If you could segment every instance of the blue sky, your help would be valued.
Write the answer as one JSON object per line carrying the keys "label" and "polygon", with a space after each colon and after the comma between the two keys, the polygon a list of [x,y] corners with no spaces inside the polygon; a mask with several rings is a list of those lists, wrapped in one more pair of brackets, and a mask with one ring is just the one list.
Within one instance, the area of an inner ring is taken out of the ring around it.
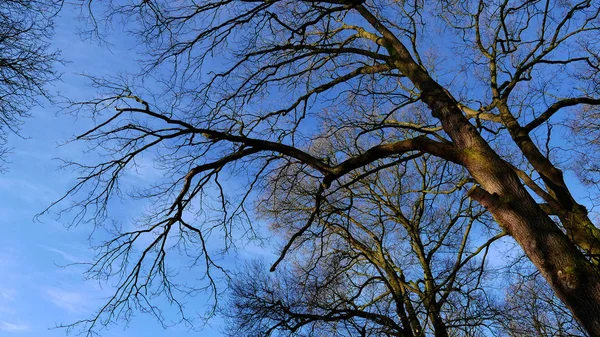
{"label": "blue sky", "polygon": [[[0,175],[0,208],[2,233],[0,242],[0,336],[31,337],[65,336],[65,329],[51,329],[58,324],[89,318],[111,292],[111,285],[83,279],[83,266],[63,266],[90,260],[93,256],[87,240],[91,229],[85,226],[67,229],[68,218],[58,218],[51,214],[43,216],[37,223],[32,218],[62,195],[75,180],[75,174],[67,170],[58,170],[60,163],[54,158],[85,159],[85,144],[77,143],[58,146],[74,135],[90,126],[90,121],[83,119],[75,120],[50,104],[32,110],[34,118],[28,119],[22,129],[22,137],[12,136],[9,143],[14,149],[8,158],[7,173]],[[77,22],[66,7],[58,19],[54,46],[62,51],[63,58],[69,63],[58,68],[63,74],[63,81],[52,86],[50,90],[68,97],[94,97],[95,92],[84,85],[85,81],[78,73],[102,75],[136,71],[135,54],[131,49],[132,41],[127,35],[117,31],[106,37],[112,45],[109,50],[94,41],[82,41],[76,33]],[[218,318],[200,332],[192,331],[187,326],[176,326],[165,330],[150,316],[138,313],[129,324],[119,322],[100,332],[101,336],[145,336],[218,336],[222,321]],[[127,222],[137,216],[142,209],[141,205],[126,201],[117,207],[113,207],[111,215]],[[157,178],[151,166],[147,166],[140,174],[129,178],[139,181]],[[264,254],[265,252],[255,247],[248,247],[230,260]],[[193,298],[195,310],[201,311],[206,298]]]}
{"label": "blue sky", "polygon": [[[39,222],[32,221],[35,215],[61,196],[75,181],[76,175],[67,170],[58,170],[60,163],[54,158],[67,158],[73,160],[84,160],[89,154],[85,153],[85,144],[76,143],[59,146],[74,135],[85,130],[91,125],[89,120],[73,118],[58,111],[57,107],[48,104],[32,111],[34,118],[28,119],[22,129],[22,137],[12,136],[9,145],[15,148],[9,156],[8,172],[0,175],[0,226],[3,230],[0,239],[0,337],[46,337],[65,336],[65,329],[51,329],[61,323],[67,324],[90,316],[112,292],[110,285],[84,279],[82,266],[63,266],[89,260],[93,257],[87,240],[91,229],[85,226],[67,229],[69,218],[58,218],[51,214],[41,217]],[[62,51],[63,57],[69,63],[60,67],[64,81],[55,84],[50,90],[72,98],[90,98],[96,95],[95,90],[85,86],[86,80],[77,74],[106,75],[137,71],[136,54],[131,49],[134,40],[118,30],[106,37],[111,44],[110,50],[94,41],[82,41],[76,33],[76,18],[65,8],[58,20],[54,46]],[[151,316],[139,314],[130,322],[117,322],[108,329],[100,331],[101,336],[117,337],[221,336],[222,321],[217,318],[201,332],[191,331],[185,326],[175,326],[166,330]],[[135,218],[144,208],[138,203],[127,201],[112,208],[111,215],[126,222]],[[267,256],[267,263],[275,259],[265,251],[253,246],[249,246],[223,262],[232,266],[236,260],[243,261],[247,258]],[[150,164],[137,174],[128,178],[137,183],[160,178]],[[190,306],[200,311],[207,298],[194,298]]]}

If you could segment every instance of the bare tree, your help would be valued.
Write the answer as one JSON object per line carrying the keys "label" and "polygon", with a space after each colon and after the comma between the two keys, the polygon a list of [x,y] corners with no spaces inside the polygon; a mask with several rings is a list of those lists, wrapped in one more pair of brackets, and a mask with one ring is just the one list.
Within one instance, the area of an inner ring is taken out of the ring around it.
{"label": "bare tree", "polygon": [[505,289],[506,293],[506,299],[496,318],[498,321],[496,325],[500,327],[498,331],[500,336],[534,336],[545,337],[549,336],[580,337],[589,336],[576,321],[572,315],[554,294],[540,274],[527,261],[522,261],[510,268],[509,286]]}
{"label": "bare tree", "polygon": [[[471,336],[483,335],[493,324],[499,308],[486,290],[493,281],[485,267],[485,258],[490,245],[506,234],[474,233],[473,227],[486,222],[485,211],[468,200],[464,190],[465,182],[461,173],[439,161],[425,156],[380,171],[357,183],[345,186],[324,196],[320,214],[309,234],[309,243],[299,245],[288,256],[287,268],[268,276],[263,265],[255,264],[233,278],[231,301],[224,306],[224,315],[230,317],[229,331],[231,336],[286,336],[296,334],[310,336]],[[280,191],[274,191],[275,202],[269,202],[274,220],[288,236],[295,232],[288,229],[303,227],[306,205],[296,202],[305,199],[295,193],[287,193],[282,197]]]}
{"label": "bare tree", "polygon": [[0,138],[3,143],[8,132],[18,132],[22,117],[28,116],[28,111],[33,105],[38,103],[38,97],[49,98],[48,91],[44,86],[58,77],[53,67],[58,60],[58,52],[51,50],[50,41],[53,31],[53,20],[63,2],[59,0],[44,1],[32,0],[7,0],[0,3]]}
{"label": "bare tree", "polygon": [[[93,326],[102,317],[112,318],[133,302],[144,304],[149,294],[165,293],[172,300],[175,289],[164,263],[170,243],[190,253],[193,263],[203,262],[210,288],[218,292],[211,272],[219,269],[206,248],[206,239],[219,234],[228,248],[239,230],[252,236],[253,200],[266,191],[289,193],[300,187],[306,194],[303,226],[282,225],[290,231],[289,240],[270,269],[275,270],[292,248],[312,242],[317,219],[321,219],[326,196],[332,191],[364,181],[383,169],[400,165],[407,157],[434,156],[469,173],[467,196],[485,208],[502,230],[512,237],[591,337],[600,336],[600,232],[583,204],[574,197],[563,176],[579,149],[560,137],[566,125],[579,127],[574,136],[584,139],[597,136],[594,120],[600,103],[599,4],[594,1],[446,1],[344,0],[312,1],[262,0],[186,2],[134,1],[107,4],[108,17],[126,14],[131,28],[147,46],[147,72],[160,79],[149,91],[138,83],[93,80],[107,92],[104,98],[78,104],[103,120],[77,139],[95,144],[114,156],[104,163],[74,164],[83,171],[83,179],[66,194],[80,194],[75,222],[92,218],[102,225],[108,201],[118,190],[119,177],[144,153],[157,153],[157,164],[167,172],[165,185],[152,186],[139,194],[152,203],[154,212],[142,220],[139,230],[119,233],[103,246],[89,272],[94,276],[122,276],[116,296],[89,322]],[[342,146],[320,151],[318,142],[325,137],[336,137],[343,130]],[[570,123],[568,112],[581,111],[582,123]],[[235,177],[248,181],[226,189],[223,184]],[[594,166],[580,169],[582,177],[593,177]],[[137,256],[130,254],[137,245],[144,245]],[[139,291],[155,285],[156,292]],[[117,109],[105,115],[106,106]],[[141,238],[150,237],[148,246]]]}

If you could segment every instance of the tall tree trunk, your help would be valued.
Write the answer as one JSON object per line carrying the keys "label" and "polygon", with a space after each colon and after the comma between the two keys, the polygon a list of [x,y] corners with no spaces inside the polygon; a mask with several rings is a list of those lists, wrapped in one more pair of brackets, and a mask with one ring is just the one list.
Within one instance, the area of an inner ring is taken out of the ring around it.
{"label": "tall tree trunk", "polygon": [[499,225],[516,240],[533,263],[547,280],[558,296],[572,312],[576,318],[592,337],[600,337],[600,276],[597,270],[539,206],[520,182],[516,174],[508,165],[489,145],[463,115],[453,98],[431,79],[422,89],[425,103],[431,108],[435,116],[441,120],[444,129],[462,153],[462,163],[480,186],[471,190],[471,196],[489,210]]}
{"label": "tall tree trunk", "polygon": [[479,186],[471,190],[471,196],[489,210],[501,227],[514,238],[523,249],[525,253],[549,283],[557,295],[571,311],[575,317],[591,336],[600,337],[600,276],[597,270],[539,206],[521,183],[513,170],[488,144],[463,114],[456,100],[419,65],[414,60],[409,52],[396,36],[363,6],[358,6],[357,11],[383,36],[382,43],[388,51],[391,58],[390,63],[409,78],[420,91],[423,102],[428,105],[434,116],[440,120],[443,128],[461,154],[460,162],[468,170]]}

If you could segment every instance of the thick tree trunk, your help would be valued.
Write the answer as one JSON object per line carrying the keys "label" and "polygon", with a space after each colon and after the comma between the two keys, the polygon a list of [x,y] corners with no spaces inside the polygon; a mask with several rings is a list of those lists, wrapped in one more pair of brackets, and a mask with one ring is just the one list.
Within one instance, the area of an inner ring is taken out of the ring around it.
{"label": "thick tree trunk", "polygon": [[591,256],[593,261],[597,264],[600,256],[600,229],[596,228],[589,218],[586,210],[583,206],[578,204],[570,192],[567,186],[562,172],[552,164],[550,160],[542,154],[529,135],[529,130],[521,126],[517,120],[512,114],[506,101],[502,101],[498,107],[504,124],[507,128],[513,140],[521,150],[523,154],[543,180],[552,199],[550,206],[552,210],[551,214],[557,215],[565,228],[569,239],[585,252]]}
{"label": "thick tree trunk", "polygon": [[434,116],[440,120],[443,128],[461,153],[460,164],[464,166],[480,186],[472,191],[471,196],[489,210],[499,225],[516,240],[533,263],[549,283],[557,295],[570,310],[574,316],[592,337],[600,337],[600,276],[598,271],[538,205],[521,183],[515,172],[511,168],[488,144],[463,114],[454,98],[442,87],[419,65],[415,62],[410,53],[397,37],[363,6],[357,6],[356,10],[382,35],[382,45],[388,50],[390,57],[389,63],[409,78],[420,91],[423,102],[428,105]]}
{"label": "thick tree trunk", "polygon": [[[510,199],[489,193],[480,188],[475,188],[470,195],[480,202],[491,212],[498,223],[516,240],[533,263],[547,280],[557,295],[573,313],[575,317],[591,336],[600,336],[600,278],[597,271],[585,258],[575,246],[539,208],[530,196],[520,196]],[[492,184],[503,182],[491,177],[488,182]],[[521,194],[518,187],[514,191],[515,196]]]}
{"label": "thick tree trunk", "polygon": [[538,205],[521,183],[516,174],[485,141],[462,114],[454,100],[439,86],[431,81],[424,89],[424,99],[434,113],[442,122],[444,128],[455,144],[463,153],[462,163],[480,186],[473,189],[470,195],[489,210],[501,227],[516,240],[533,263],[547,280],[557,295],[566,305],[591,336],[600,337],[600,275],[596,269]]}

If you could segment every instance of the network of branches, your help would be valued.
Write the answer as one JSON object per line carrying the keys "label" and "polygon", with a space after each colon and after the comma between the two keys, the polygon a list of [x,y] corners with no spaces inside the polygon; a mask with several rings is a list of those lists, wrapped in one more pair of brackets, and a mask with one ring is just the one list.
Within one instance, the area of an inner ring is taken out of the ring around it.
{"label": "network of branches", "polygon": [[[56,0],[47,1],[29,0],[8,0],[0,2],[0,142],[5,143],[7,132],[18,132],[23,117],[28,116],[29,109],[34,105],[38,104],[40,97],[47,99],[51,97],[45,85],[58,77],[54,69],[55,64],[59,61],[59,54],[50,47],[50,41],[53,31],[53,19],[60,7],[62,1]],[[5,160],[4,153],[7,149],[3,147],[1,159]]]}
{"label": "network of branches", "polygon": [[[97,125],[76,138],[111,159],[97,163],[65,162],[81,173],[81,179],[57,204],[73,216],[73,223],[106,227],[112,198],[130,194],[150,205],[133,230],[114,229],[113,238],[97,246],[97,256],[88,269],[89,277],[119,281],[113,297],[93,316],[75,324],[89,334],[118,319],[129,319],[136,310],[149,312],[166,325],[171,321],[154,299],[164,295],[174,307],[178,321],[192,322],[182,298],[205,291],[214,296],[209,316],[217,312],[229,318],[228,332],[234,336],[485,336],[489,335],[600,336],[600,232],[587,205],[575,198],[565,179],[565,172],[575,173],[595,196],[597,179],[598,109],[600,102],[600,4],[594,1],[507,0],[501,1],[291,0],[131,1],[102,3],[81,1],[90,11],[90,30],[100,33],[104,19],[123,22],[144,47],[144,71],[136,76],[90,79],[102,94],[98,99],[72,103],[73,110],[95,118]],[[251,263],[245,271],[231,272],[215,257],[236,247],[236,243],[264,238],[266,222],[270,235],[280,240],[274,261]],[[164,179],[150,186],[137,186],[123,194],[120,183],[142,158],[151,160]],[[202,276],[196,283],[179,282],[169,263],[171,255],[184,255]],[[500,247],[515,244],[509,254]],[[229,285],[229,301],[221,298]],[[63,201],[79,200],[65,208]]]}

